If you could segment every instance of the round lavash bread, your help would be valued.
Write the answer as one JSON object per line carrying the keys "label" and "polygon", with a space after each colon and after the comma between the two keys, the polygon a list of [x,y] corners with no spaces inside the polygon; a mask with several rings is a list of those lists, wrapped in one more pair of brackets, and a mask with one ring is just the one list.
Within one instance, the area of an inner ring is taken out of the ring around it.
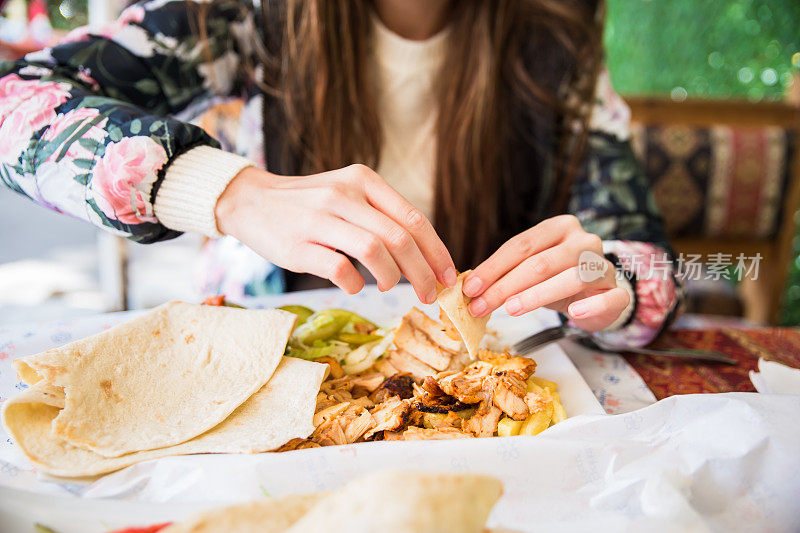
{"label": "round lavash bread", "polygon": [[54,433],[51,426],[63,405],[63,391],[41,381],[7,401],[3,407],[2,418],[7,432],[28,458],[39,470],[55,476],[76,477],[96,475],[120,469],[138,462],[167,456],[203,453],[254,453],[274,450],[294,438],[305,438],[313,432],[313,417],[316,405],[316,396],[329,367],[325,365],[285,356],[268,383],[248,399],[220,424],[207,432],[188,441],[174,446],[132,453],[113,458],[109,458],[73,445]]}
{"label": "round lavash bread", "polygon": [[94,336],[15,362],[20,376],[29,382],[41,379],[65,392],[65,405],[53,421],[53,433],[75,446],[108,457],[117,457],[128,453],[171,446],[187,441],[219,424],[269,380],[282,357],[297,316],[281,310],[247,310],[172,302]]}
{"label": "round lavash bread", "polygon": [[485,531],[485,525],[492,508],[502,493],[502,484],[495,478],[483,475],[394,471],[382,471],[357,478],[334,492],[297,495],[261,500],[213,510],[198,515],[192,519],[169,526],[161,533],[271,533],[286,532],[305,533],[323,531],[329,533],[456,533],[479,533]]}

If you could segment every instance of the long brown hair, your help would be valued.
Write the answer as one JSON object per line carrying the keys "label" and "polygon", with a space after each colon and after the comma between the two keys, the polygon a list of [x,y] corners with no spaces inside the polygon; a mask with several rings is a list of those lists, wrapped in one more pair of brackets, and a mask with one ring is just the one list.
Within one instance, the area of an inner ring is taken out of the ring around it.
{"label": "long brown hair", "polygon": [[[440,75],[435,172],[435,226],[459,267],[466,268],[485,257],[506,236],[499,212],[514,201],[512,166],[515,136],[512,114],[521,110],[534,121],[538,113],[551,115],[557,125],[554,169],[556,187],[550,191],[550,215],[563,211],[574,174],[580,162],[592,92],[601,58],[601,0],[459,0],[452,2],[449,15],[450,36],[444,70]],[[338,168],[357,162],[376,168],[381,148],[381,129],[369,76],[372,0],[262,0],[265,34],[269,40],[262,60],[267,93],[278,102],[285,119],[285,151],[297,160],[296,172],[311,173]]]}

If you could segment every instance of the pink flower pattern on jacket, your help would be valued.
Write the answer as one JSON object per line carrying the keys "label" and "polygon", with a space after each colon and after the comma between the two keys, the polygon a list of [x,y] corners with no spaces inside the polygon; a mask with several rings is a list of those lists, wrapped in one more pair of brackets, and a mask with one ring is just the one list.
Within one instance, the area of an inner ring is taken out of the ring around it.
{"label": "pink flower pattern on jacket", "polygon": [[674,275],[674,269],[667,252],[658,246],[649,243],[613,240],[604,242],[604,250],[617,256],[623,270],[634,274],[636,279],[633,283],[635,291],[636,303],[635,313],[627,325],[617,330],[608,330],[597,333],[607,342],[621,346],[643,346],[652,341],[667,323],[667,319],[679,310],[683,288]]}
{"label": "pink flower pattern on jacket", "polygon": [[153,184],[156,180],[158,171],[167,163],[168,157],[164,148],[149,137],[137,136],[124,138],[118,142],[109,143],[102,158],[95,165],[93,169],[92,189],[98,189],[103,204],[98,203],[106,214],[126,224],[132,224],[156,220],[149,208],[149,195]]}
{"label": "pink flower pattern on jacket", "polygon": [[[77,123],[81,123],[80,129],[90,122],[98,118],[100,114],[95,108],[78,108],[59,115],[51,122],[49,127],[42,135],[42,141],[53,141],[68,128]],[[104,118],[89,128],[80,138],[85,139],[91,139],[98,142],[103,142],[107,135],[105,128],[108,119]],[[77,142],[72,142],[68,147],[65,155],[69,160],[80,159],[94,159],[94,153]],[[55,161],[61,150],[55,150],[45,161]]]}
{"label": "pink flower pattern on jacket", "polygon": [[55,109],[66,101],[70,96],[68,84],[35,80],[25,80],[14,73],[0,78],[0,137],[0,163],[13,165],[17,163],[22,153],[30,143],[31,136],[56,118]]}

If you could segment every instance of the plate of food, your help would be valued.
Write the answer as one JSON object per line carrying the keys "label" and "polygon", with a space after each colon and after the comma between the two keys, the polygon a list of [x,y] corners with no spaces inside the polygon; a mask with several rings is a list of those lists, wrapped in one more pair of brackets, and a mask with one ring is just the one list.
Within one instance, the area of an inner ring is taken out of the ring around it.
{"label": "plate of food", "polygon": [[366,446],[379,441],[427,441],[534,436],[574,415],[603,413],[593,394],[562,350],[554,344],[528,357],[509,352],[506,346],[546,325],[534,316],[519,318],[497,315],[490,320],[473,318],[466,310],[468,301],[458,286],[441,291],[436,305],[424,309],[414,305],[412,292],[399,290],[348,298],[328,290],[256,300],[249,309],[218,296],[200,304],[171,302],[147,312],[124,316],[125,321],[86,338],[15,359],[12,364],[25,388],[3,402],[2,426],[19,455],[48,481],[69,482],[75,491],[101,483],[97,478],[142,463],[178,456],[211,457],[207,454],[315,453],[314,449],[335,446]]}
{"label": "plate of food", "polygon": [[512,354],[503,347],[531,331],[526,320],[499,316],[489,322],[469,316],[464,295],[457,287],[440,292],[438,317],[412,306],[404,316],[378,322],[350,309],[335,308],[314,309],[302,304],[285,304],[273,309],[244,309],[217,296],[201,305],[171,302],[93,336],[13,361],[14,369],[29,388],[3,402],[3,422],[6,433],[38,471],[60,477],[97,476],[140,462],[172,455],[282,451],[385,440],[426,440],[534,435],[576,414],[601,413],[602,409],[570,361],[556,345],[540,351],[532,358]]}

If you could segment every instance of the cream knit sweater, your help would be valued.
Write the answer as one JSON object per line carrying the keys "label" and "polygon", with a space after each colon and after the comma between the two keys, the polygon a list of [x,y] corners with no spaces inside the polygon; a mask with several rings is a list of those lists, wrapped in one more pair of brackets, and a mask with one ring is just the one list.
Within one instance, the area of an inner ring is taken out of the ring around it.
{"label": "cream knit sweater", "polygon": [[[434,169],[436,109],[434,82],[443,61],[448,30],[443,31],[426,41],[407,40],[392,32],[373,15],[374,31],[372,62],[378,111],[382,127],[383,145],[377,172],[395,189],[430,218],[433,214],[433,173]],[[168,168],[155,200],[154,211],[160,222],[171,229],[199,233],[212,237],[220,237],[214,214],[215,203],[228,184],[242,169],[256,164],[246,158],[211,147],[204,146],[195,148],[176,158]]]}

